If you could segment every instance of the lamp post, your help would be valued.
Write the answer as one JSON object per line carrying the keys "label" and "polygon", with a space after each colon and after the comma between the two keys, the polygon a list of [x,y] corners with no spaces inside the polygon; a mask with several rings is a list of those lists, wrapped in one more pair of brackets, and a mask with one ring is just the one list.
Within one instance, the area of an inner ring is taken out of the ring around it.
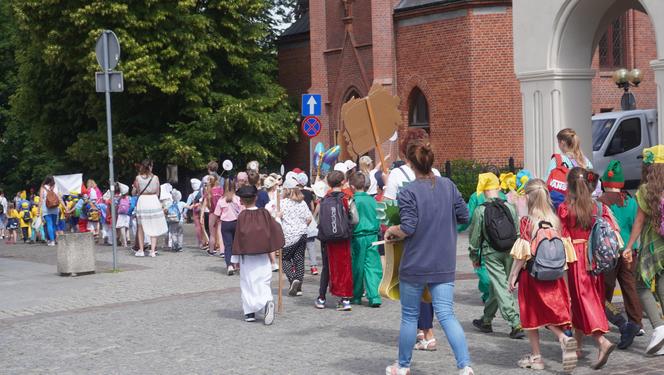
{"label": "lamp post", "polygon": [[613,72],[613,80],[618,87],[624,90],[621,100],[621,110],[632,110],[636,109],[636,100],[633,94],[629,92],[630,87],[638,87],[642,80],[642,73],[640,69],[634,69],[630,71],[624,68],[622,68]]}

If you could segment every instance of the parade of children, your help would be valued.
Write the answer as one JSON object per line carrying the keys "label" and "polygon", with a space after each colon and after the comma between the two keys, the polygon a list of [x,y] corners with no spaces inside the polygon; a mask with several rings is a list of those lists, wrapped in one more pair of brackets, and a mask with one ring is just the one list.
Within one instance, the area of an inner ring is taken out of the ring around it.
{"label": "parade of children", "polygon": [[[573,129],[562,129],[556,137],[558,147],[542,177],[526,169],[502,168],[487,164],[473,174],[472,191],[465,198],[453,178],[443,177],[435,167],[445,163],[437,159],[425,130],[412,128],[399,135],[398,160],[381,160],[378,155],[359,155],[354,159],[332,147],[313,162],[275,171],[253,160],[250,154],[240,167],[229,160],[212,160],[196,178],[161,183],[151,160],[138,162],[135,179],[109,187],[107,183],[72,176],[46,176],[40,186],[27,186],[8,202],[0,189],[0,234],[8,246],[55,246],[70,233],[89,233],[100,247],[113,242],[138,262],[161,262],[160,257],[196,253],[198,262],[218,263],[226,281],[236,283],[241,296],[233,307],[239,321],[279,324],[281,305],[352,319],[359,311],[373,311],[379,320],[387,305],[400,304],[400,321],[393,321],[395,332],[390,349],[393,361],[375,372],[390,375],[407,375],[428,364],[420,359],[447,348],[436,342],[433,324],[438,321],[455,360],[440,373],[475,374],[472,366],[484,360],[468,343],[466,329],[479,336],[501,337],[505,344],[528,341],[530,351],[519,358],[501,358],[513,368],[570,372],[581,366],[609,374],[614,350],[628,350],[644,334],[648,335],[644,356],[664,356],[664,144],[642,150],[642,180],[636,192],[625,189],[622,163],[613,159],[605,170],[595,171]],[[475,316],[455,315],[459,279],[473,282],[473,294],[462,297],[476,302]],[[473,266],[468,278],[459,278],[458,266]],[[414,350],[430,353],[412,356]],[[330,306],[339,311],[321,312]]]}

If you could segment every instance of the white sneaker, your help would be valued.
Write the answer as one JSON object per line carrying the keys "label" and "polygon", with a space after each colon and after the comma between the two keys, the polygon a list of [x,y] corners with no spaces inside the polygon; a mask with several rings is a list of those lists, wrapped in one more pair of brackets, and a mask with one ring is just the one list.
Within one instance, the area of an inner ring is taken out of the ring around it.
{"label": "white sneaker", "polygon": [[661,349],[654,354],[654,356],[660,356],[664,355],[664,347],[661,348],[663,349]]}
{"label": "white sneaker", "polygon": [[275,264],[272,264],[272,272],[277,272],[279,269],[279,267],[277,263],[273,263]]}
{"label": "white sneaker", "polygon": [[144,257],[145,255],[144,251],[137,251],[135,254],[136,257]]}
{"label": "white sneaker", "polygon": [[472,368],[468,366],[467,366],[462,369],[459,370],[459,375],[474,375],[474,372]]}
{"label": "white sneaker", "polygon": [[233,265],[229,265],[227,268],[227,274],[228,276],[232,276],[233,275],[235,270],[234,269]]}
{"label": "white sneaker", "polygon": [[646,349],[646,354],[651,355],[655,354],[659,351],[664,347],[664,326],[659,326],[654,330],[649,344]]}

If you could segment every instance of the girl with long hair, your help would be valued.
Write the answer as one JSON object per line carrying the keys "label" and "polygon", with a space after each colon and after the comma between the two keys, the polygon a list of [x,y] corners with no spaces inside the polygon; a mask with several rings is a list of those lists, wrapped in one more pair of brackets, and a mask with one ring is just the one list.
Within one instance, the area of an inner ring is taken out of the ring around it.
{"label": "girl with long hair", "polygon": [[[542,281],[535,278],[525,269],[526,262],[533,257],[531,241],[535,238],[540,228],[550,228],[560,232],[561,225],[560,221],[552,209],[552,204],[546,184],[542,179],[531,179],[525,185],[524,191],[527,201],[527,215],[520,219],[520,237],[515,243],[511,251],[511,255],[515,260],[513,264],[509,279],[509,291],[515,291],[518,282],[518,294],[521,322],[523,328],[526,332],[531,348],[531,353],[518,361],[518,367],[540,370],[545,368],[540,349],[539,328],[548,328],[558,338],[563,352],[562,357],[563,371],[570,372],[576,367],[577,357],[575,350],[578,342],[572,337],[567,337],[563,331],[565,326],[571,323],[569,295],[564,277],[553,281]],[[575,254],[571,246],[566,246],[566,259],[568,263],[576,261]]]}
{"label": "girl with long hair", "polygon": [[[223,188],[219,184],[219,179],[214,175],[208,175],[207,184],[204,189],[201,207],[206,208],[208,213],[209,247],[207,253],[212,256],[217,255],[224,254],[223,244],[221,240],[221,228],[219,216],[214,214],[214,211],[218,202],[223,194]],[[204,212],[206,210],[202,209],[200,220],[205,221]]]}
{"label": "girl with long hair", "polygon": [[605,291],[603,274],[595,275],[588,271],[589,267],[587,249],[592,227],[600,210],[602,218],[610,224],[619,237],[619,229],[608,206],[594,201],[591,194],[597,183],[599,176],[593,172],[580,167],[572,168],[567,176],[568,192],[566,199],[558,208],[558,215],[561,221],[562,236],[573,245],[577,261],[569,263],[568,280],[571,300],[572,324],[575,330],[574,335],[577,342],[577,357],[583,357],[582,345],[584,336],[588,335],[594,338],[599,348],[597,361],[590,366],[594,369],[601,369],[606,363],[609,356],[616,346],[603,336],[609,331],[608,323],[604,310],[604,299]]}
{"label": "girl with long hair", "polygon": [[227,269],[227,275],[232,276],[235,272],[235,266],[231,263],[232,249],[235,233],[238,215],[244,208],[239,197],[236,195],[235,182],[230,178],[226,178],[225,182],[223,198],[219,199],[214,210],[214,215],[219,218],[221,229],[221,233],[224,249],[224,256]]}
{"label": "girl with long hair", "polygon": [[[653,283],[660,303],[664,302],[664,239],[662,235],[664,226],[662,224],[664,214],[662,210],[664,203],[664,145],[657,145],[643,151],[643,177],[636,195],[638,207],[637,215],[626,248],[631,250],[640,237],[638,250],[637,267],[637,290],[641,304],[647,315],[654,330],[650,342],[646,349],[646,354],[653,355],[664,355],[664,321],[661,316],[664,311],[664,305],[658,306],[651,290]],[[631,252],[627,252],[625,261],[632,262]]]}
{"label": "girl with long hair", "polygon": [[310,223],[313,219],[312,214],[308,206],[304,200],[304,196],[298,187],[296,179],[290,178],[285,181],[283,187],[282,200],[280,203],[280,210],[277,214],[281,219],[281,224],[285,239],[285,245],[283,249],[282,262],[282,266],[290,284],[289,291],[289,296],[302,296],[301,290],[305,269],[305,264],[304,262],[307,238],[307,230]]}

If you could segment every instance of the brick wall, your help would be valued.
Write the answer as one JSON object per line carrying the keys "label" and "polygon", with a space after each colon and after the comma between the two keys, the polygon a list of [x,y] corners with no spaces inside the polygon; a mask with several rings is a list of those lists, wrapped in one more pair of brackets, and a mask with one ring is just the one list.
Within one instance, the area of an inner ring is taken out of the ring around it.
{"label": "brick wall", "polygon": [[400,96],[404,125],[408,124],[408,110],[411,92],[414,87],[420,88],[427,98],[429,106],[430,132],[436,158],[436,165],[441,165],[445,160],[462,159],[471,159],[504,164],[511,155],[521,162],[523,153],[523,138],[520,93],[513,66],[511,8],[502,8],[497,14],[473,14],[473,10],[466,10],[464,16],[411,26],[396,26],[397,91]]}
{"label": "brick wall", "polygon": [[[290,43],[283,43],[279,45],[278,54],[279,82],[286,90],[289,96],[289,100],[299,109],[301,95],[307,91],[311,85],[311,70],[309,36],[305,34],[303,37]],[[298,167],[304,170],[308,170],[309,160],[309,149],[308,138],[300,133],[298,141],[290,142],[286,147],[287,153],[284,160],[284,164],[287,169]]]}
{"label": "brick wall", "polygon": [[[627,53],[627,69],[639,68],[643,73],[643,81],[638,88],[629,89],[635,95],[638,109],[651,109],[657,107],[656,101],[657,97],[653,71],[650,66],[650,61],[657,59],[654,30],[648,15],[631,9],[626,15],[627,19],[626,47]],[[599,53],[596,47],[592,62],[592,67],[597,73],[592,83],[593,96],[592,103],[593,113],[600,113],[602,109],[620,110],[620,101],[623,91],[617,88],[612,79],[613,68],[604,70],[599,67]]]}

